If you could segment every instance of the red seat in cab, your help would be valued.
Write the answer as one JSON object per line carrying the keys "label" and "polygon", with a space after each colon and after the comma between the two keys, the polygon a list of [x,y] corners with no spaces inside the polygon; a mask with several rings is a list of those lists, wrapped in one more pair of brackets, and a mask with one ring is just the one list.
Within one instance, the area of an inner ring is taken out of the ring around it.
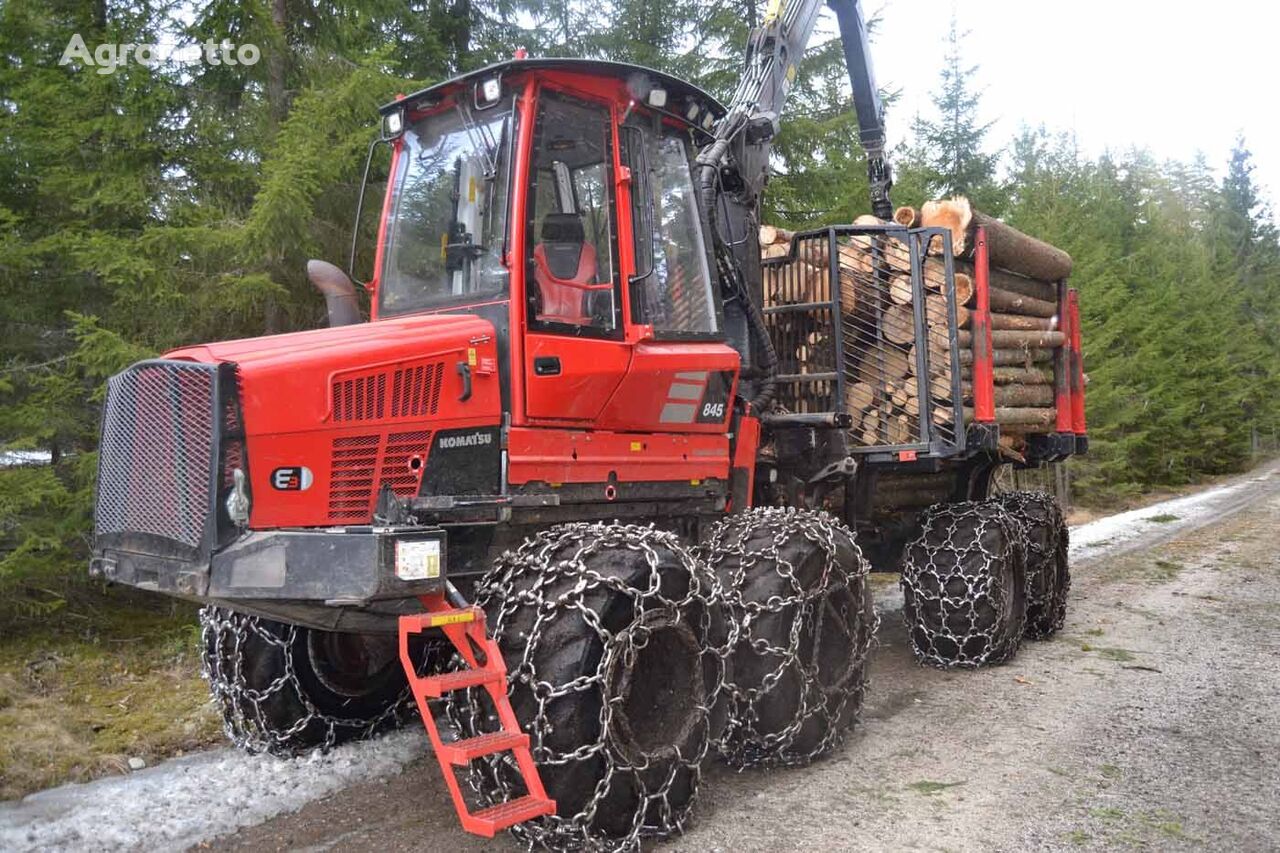
{"label": "red seat in cab", "polygon": [[595,284],[597,269],[595,247],[585,240],[584,227],[579,215],[571,213],[550,213],[544,217],[541,228],[541,241],[534,247],[535,279],[541,301],[536,316],[537,320],[588,326],[592,321],[587,303],[590,292],[610,289],[612,284]]}

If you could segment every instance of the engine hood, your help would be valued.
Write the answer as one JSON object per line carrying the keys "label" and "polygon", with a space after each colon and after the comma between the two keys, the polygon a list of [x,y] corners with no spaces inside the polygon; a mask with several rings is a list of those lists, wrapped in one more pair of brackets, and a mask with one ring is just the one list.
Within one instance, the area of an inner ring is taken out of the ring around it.
{"label": "engine hood", "polygon": [[[191,346],[165,353],[167,358],[213,363],[230,362],[237,366],[246,431],[250,436],[327,429],[363,422],[383,423],[417,419],[470,421],[497,413],[495,330],[491,323],[473,315],[421,315],[399,319]],[[456,408],[451,403],[463,396],[464,379],[456,366],[468,363],[474,379],[479,376],[494,382],[476,382],[474,404]]]}

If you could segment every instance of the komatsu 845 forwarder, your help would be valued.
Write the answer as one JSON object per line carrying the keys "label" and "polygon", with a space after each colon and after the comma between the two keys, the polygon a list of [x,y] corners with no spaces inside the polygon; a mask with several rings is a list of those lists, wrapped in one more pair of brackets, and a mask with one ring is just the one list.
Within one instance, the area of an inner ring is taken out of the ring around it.
{"label": "komatsu 845 forwarder", "polygon": [[[759,206],[783,104],[822,5],[818,0],[775,0],[749,42],[740,83],[727,108],[694,85],[650,69],[602,61],[518,57],[401,97],[382,108],[381,141],[392,149],[366,322],[347,273],[314,260],[307,271],[328,302],[329,328],[180,348],[112,377],[104,409],[91,572],[111,581],[202,602],[204,668],[231,739],[248,750],[287,754],[376,732],[417,708],[466,830],[488,836],[508,826],[548,847],[624,846],[680,828],[690,815],[704,759],[716,754],[736,766],[803,763],[835,749],[861,708],[869,647],[877,624],[866,579],[870,567],[902,571],[906,618],[917,657],[940,666],[974,666],[1008,659],[1025,635],[1045,635],[1061,624],[1067,581],[1065,528],[1048,497],[991,494],[1001,464],[1040,465],[1083,449],[1084,427],[1074,295],[1062,281],[1045,282],[994,269],[989,220],[938,227],[893,224],[880,104],[857,0],[834,0],[868,166],[874,219],[802,232],[761,261]],[[1017,444],[996,414],[1008,373],[1031,375],[1039,408],[1012,408]],[[992,294],[1026,299],[1029,332],[992,327]]]}

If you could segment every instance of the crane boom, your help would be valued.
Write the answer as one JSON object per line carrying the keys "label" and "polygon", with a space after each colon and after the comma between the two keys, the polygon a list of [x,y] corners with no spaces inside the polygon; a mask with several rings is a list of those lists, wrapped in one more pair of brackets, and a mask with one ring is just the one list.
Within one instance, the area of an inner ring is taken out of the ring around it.
{"label": "crane boom", "polygon": [[731,329],[741,326],[744,370],[750,410],[763,411],[773,399],[778,358],[764,322],[757,232],[759,198],[767,179],[772,142],[779,128],[780,117],[824,1],[835,10],[851,84],[860,138],[867,155],[872,211],[884,220],[892,216],[890,169],[886,159],[883,116],[868,49],[866,28],[858,0],[771,0],[761,25],[752,31],[747,44],[743,74],[723,118],[712,128],[712,139],[697,156],[695,176],[709,222],[724,293],[726,318]]}
{"label": "crane boom", "polygon": [[885,157],[885,134],[882,110],[868,48],[866,28],[858,0],[771,0],[761,25],[752,31],[747,44],[743,73],[725,114],[714,130],[715,141],[708,145],[699,161],[703,166],[724,166],[731,157],[741,182],[741,193],[754,202],[766,182],[771,142],[778,130],[780,117],[824,1],[829,3],[837,17],[861,140],[868,159],[868,175],[873,213],[887,220],[891,215],[891,172]]}
{"label": "crane boom", "polygon": [[847,69],[851,84],[861,143],[867,157],[867,168],[872,212],[881,219],[891,219],[893,211],[890,195],[892,184],[892,173],[885,154],[886,136],[880,99],[869,51],[866,26],[857,0],[831,0],[830,4],[837,17]]}

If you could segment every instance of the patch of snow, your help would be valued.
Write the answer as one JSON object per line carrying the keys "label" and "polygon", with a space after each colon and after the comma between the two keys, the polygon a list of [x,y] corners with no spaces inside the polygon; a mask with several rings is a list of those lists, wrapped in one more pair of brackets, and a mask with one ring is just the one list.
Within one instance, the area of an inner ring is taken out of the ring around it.
{"label": "patch of snow", "polygon": [[[1264,481],[1270,476],[1269,472],[1263,475],[1240,480],[1216,488],[1110,516],[1070,528],[1070,556],[1071,560],[1099,556],[1117,546],[1164,529],[1174,529],[1194,524],[1209,517],[1229,499],[1252,484]],[[1151,520],[1160,516],[1176,516],[1158,521]]]}
{"label": "patch of snow", "polygon": [[51,462],[52,456],[48,451],[32,450],[6,450],[0,452],[0,468],[36,465],[46,465]]}
{"label": "patch of snow", "polygon": [[411,726],[375,740],[342,745],[325,754],[317,752],[291,759],[250,755],[227,748],[170,760],[142,771],[81,784],[71,784],[30,795],[18,802],[0,804],[0,850],[11,852],[58,849],[109,851],[138,848],[157,851],[178,851],[243,827],[257,824],[362,781],[390,776],[427,752],[429,741],[420,726]]}

